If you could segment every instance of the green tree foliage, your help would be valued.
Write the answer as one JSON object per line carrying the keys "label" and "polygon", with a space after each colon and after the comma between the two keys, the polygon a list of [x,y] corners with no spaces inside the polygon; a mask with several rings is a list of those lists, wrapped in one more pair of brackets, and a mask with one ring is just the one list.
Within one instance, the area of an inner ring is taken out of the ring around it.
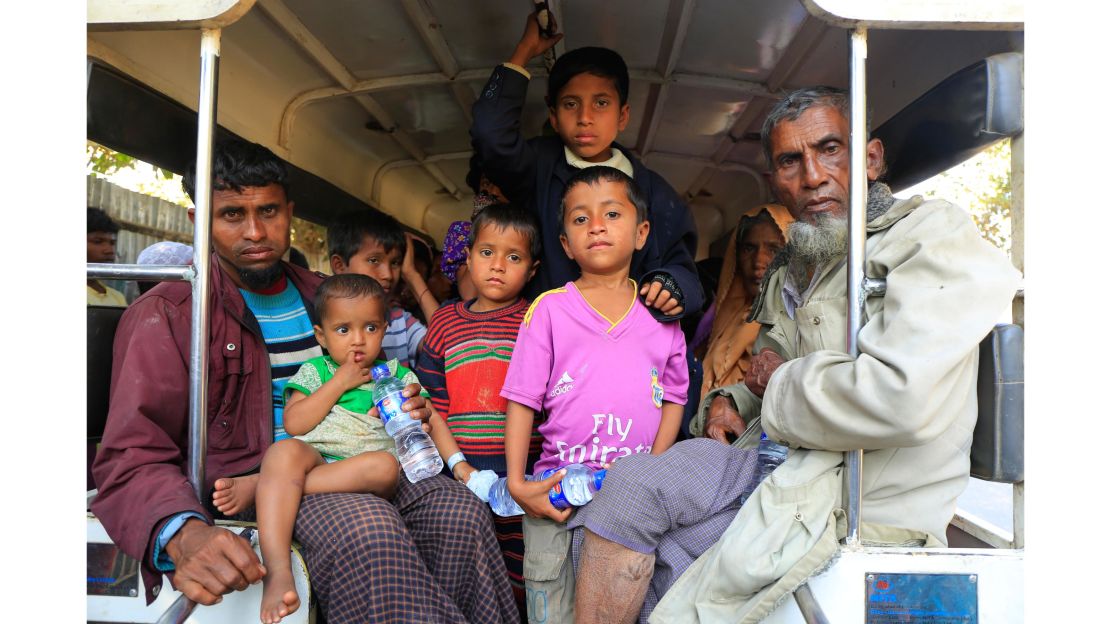
{"label": "green tree foliage", "polygon": [[[108,178],[124,169],[136,169],[141,162],[133,157],[110,149],[91,141],[87,141],[87,171],[95,176]],[[150,165],[164,180],[172,180],[174,176],[173,172],[165,169]]]}
{"label": "green tree foliage", "polygon": [[919,193],[928,198],[939,198],[951,201],[967,210],[985,239],[1009,254],[1011,237],[1011,222],[1010,139],[999,142],[962,163],[906,191],[902,196]]}

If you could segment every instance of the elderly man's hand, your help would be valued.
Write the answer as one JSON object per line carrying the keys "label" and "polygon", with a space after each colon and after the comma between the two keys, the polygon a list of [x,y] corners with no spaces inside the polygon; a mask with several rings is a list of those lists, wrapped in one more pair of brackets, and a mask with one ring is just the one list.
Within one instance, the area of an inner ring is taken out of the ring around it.
{"label": "elderly man's hand", "polygon": [[211,526],[197,519],[189,519],[166,545],[166,552],[174,563],[173,587],[200,605],[210,605],[220,602],[224,594],[237,590],[243,590],[262,579],[266,571],[246,540],[225,529]]}
{"label": "elderly man's hand", "polygon": [[785,362],[783,358],[769,348],[765,348],[752,358],[750,367],[745,378],[745,385],[757,396],[762,398],[771,377],[775,370]]}
{"label": "elderly man's hand", "polygon": [[718,395],[711,403],[706,417],[704,430],[705,436],[726,444],[731,444],[730,435],[734,439],[742,435],[746,428],[746,424],[742,417],[736,409],[731,398],[726,395]]}
{"label": "elderly man's hand", "polygon": [[[428,421],[432,414],[432,410],[424,397],[420,395],[421,387],[419,383],[413,383],[405,386],[402,391],[402,396],[407,399],[401,406],[402,411],[406,412],[410,418],[421,421],[424,431],[430,433],[431,430]],[[371,407],[367,414],[371,417],[376,418],[381,418],[380,414],[376,405]]]}

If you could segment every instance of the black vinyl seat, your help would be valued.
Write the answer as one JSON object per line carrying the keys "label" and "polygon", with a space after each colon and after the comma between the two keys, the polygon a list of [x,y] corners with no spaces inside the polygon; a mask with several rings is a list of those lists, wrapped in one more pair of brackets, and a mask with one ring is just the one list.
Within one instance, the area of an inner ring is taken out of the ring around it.
{"label": "black vinyl seat", "polygon": [[980,479],[1009,484],[1024,482],[1024,391],[1023,330],[1019,325],[1006,324],[996,326],[980,345],[978,384],[978,398],[979,414],[974,432],[971,453],[971,475]]}
{"label": "black vinyl seat", "polygon": [[106,306],[87,306],[87,433],[88,449],[87,466],[89,470],[87,477],[88,489],[93,489],[91,474],[91,467],[95,452],[95,446],[103,434],[108,412],[110,384],[112,365],[112,350],[115,332],[125,308]]}

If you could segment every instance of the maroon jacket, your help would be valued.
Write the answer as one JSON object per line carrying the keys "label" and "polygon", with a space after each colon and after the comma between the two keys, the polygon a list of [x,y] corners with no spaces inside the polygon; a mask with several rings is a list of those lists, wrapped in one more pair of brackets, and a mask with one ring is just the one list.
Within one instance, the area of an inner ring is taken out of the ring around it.
{"label": "maroon jacket", "polygon": [[[188,367],[191,319],[191,286],[187,283],[167,281],[134,301],[123,315],[114,338],[109,414],[101,444],[92,468],[99,492],[91,507],[115,543],[127,554],[141,562],[148,603],[159,592],[162,577],[151,561],[153,542],[165,521],[182,511],[195,511],[211,519],[211,515],[196,498],[187,480],[189,373]],[[208,400],[208,449],[203,492],[211,492],[215,479],[241,474],[258,467],[273,438],[273,411],[269,357],[256,320],[249,314],[241,294],[213,255],[211,275]],[[314,316],[311,302],[323,276],[282,262],[286,274],[305,300],[310,316]]]}

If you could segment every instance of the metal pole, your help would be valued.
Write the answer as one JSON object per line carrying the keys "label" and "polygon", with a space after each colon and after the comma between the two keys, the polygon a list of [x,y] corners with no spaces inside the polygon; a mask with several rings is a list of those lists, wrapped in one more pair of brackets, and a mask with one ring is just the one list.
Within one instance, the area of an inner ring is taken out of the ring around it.
{"label": "metal pole", "polygon": [[801,584],[793,593],[796,602],[806,624],[829,624],[829,620],[816,600],[808,584]]}
{"label": "metal pole", "polygon": [[144,265],[97,263],[87,263],[87,274],[88,278],[159,281],[191,281],[194,276],[193,267],[186,265]]}
{"label": "metal pole", "polygon": [[190,339],[190,407],[189,480],[199,500],[203,501],[204,471],[207,435],[206,427],[208,366],[210,249],[209,235],[211,218],[212,178],[212,150],[216,116],[217,84],[221,30],[202,30],[201,38],[200,93],[198,108],[197,152],[195,198],[193,265],[196,275],[192,283],[192,329]]}
{"label": "metal pole", "polygon": [[[190,344],[189,411],[189,466],[188,477],[198,501],[203,501],[207,432],[206,428],[208,368],[210,245],[209,237],[211,218],[212,188],[212,151],[215,125],[221,29],[201,30],[200,84],[198,110],[197,149],[193,253],[192,307]],[[159,619],[159,624],[180,624],[187,619],[195,607],[195,603],[182,594]]]}
{"label": "metal pole", "polygon": [[[855,359],[859,354],[857,338],[861,326],[865,301],[863,291],[866,231],[867,166],[866,83],[867,28],[858,27],[851,33],[850,68],[850,83],[851,129],[850,148],[851,168],[850,191],[848,271],[848,291],[846,352]],[[854,547],[860,544],[859,533],[862,485],[862,449],[845,452],[847,488],[847,546]]]}

